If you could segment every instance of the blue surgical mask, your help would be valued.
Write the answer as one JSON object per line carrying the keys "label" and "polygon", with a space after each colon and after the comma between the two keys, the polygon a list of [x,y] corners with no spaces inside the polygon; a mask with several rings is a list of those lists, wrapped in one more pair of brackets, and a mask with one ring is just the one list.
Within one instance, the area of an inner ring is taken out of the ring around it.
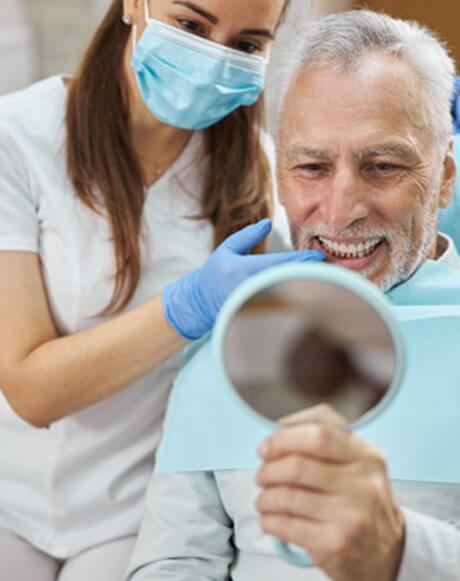
{"label": "blue surgical mask", "polygon": [[197,130],[208,127],[218,122],[240,106],[248,106],[254,104],[258,99],[265,86],[267,60],[259,56],[249,55],[202,38],[149,17],[147,0],[145,0],[145,14],[147,26],[138,43],[135,29],[133,36],[134,41],[132,65],[134,69],[142,98],[153,115],[162,122],[182,129]]}

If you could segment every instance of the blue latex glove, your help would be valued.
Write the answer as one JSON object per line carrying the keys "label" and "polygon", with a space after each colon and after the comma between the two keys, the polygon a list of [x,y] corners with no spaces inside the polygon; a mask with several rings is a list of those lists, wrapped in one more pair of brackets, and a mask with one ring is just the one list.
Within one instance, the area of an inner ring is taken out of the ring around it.
{"label": "blue latex glove", "polygon": [[272,227],[271,220],[265,219],[253,225],[248,226],[228,237],[213,253],[203,266],[193,271],[165,288],[162,293],[162,300],[165,316],[174,329],[184,338],[190,340],[198,339],[211,329],[223,303],[236,287],[248,277],[272,266],[288,262],[321,261],[326,255],[320,251],[307,250],[257,255],[248,255],[251,249],[263,241],[270,232]]}

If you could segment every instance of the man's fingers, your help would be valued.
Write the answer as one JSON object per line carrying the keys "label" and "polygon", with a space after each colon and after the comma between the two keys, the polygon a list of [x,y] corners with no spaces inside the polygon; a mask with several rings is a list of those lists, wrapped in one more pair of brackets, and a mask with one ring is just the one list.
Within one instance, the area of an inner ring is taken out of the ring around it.
{"label": "man's fingers", "polygon": [[352,435],[335,426],[322,423],[313,422],[290,426],[276,431],[259,446],[259,454],[266,461],[276,459],[288,454],[296,454],[331,462],[343,463],[352,462],[360,456],[359,441]]}
{"label": "man's fingers", "polygon": [[328,404],[322,403],[281,418],[277,421],[282,425],[287,427],[307,423],[322,423],[344,429],[349,423],[347,419]]}
{"label": "man's fingers", "polygon": [[282,486],[273,486],[263,489],[256,502],[256,508],[262,515],[267,514],[283,514],[305,518],[310,520],[323,521],[328,521],[332,520],[337,516],[338,508],[338,503],[335,495],[305,488],[281,485]]}
{"label": "man's fingers", "polygon": [[332,493],[339,490],[345,476],[342,466],[338,464],[323,462],[313,458],[295,454],[291,454],[264,463],[257,473],[257,483],[260,487],[285,486],[291,486],[301,487],[316,491],[321,491],[327,493]]}

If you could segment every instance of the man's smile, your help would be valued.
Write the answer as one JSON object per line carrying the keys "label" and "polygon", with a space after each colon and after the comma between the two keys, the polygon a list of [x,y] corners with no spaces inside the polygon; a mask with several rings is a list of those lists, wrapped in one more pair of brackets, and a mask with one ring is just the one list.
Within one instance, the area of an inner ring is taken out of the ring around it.
{"label": "man's smile", "polygon": [[360,271],[366,269],[375,259],[382,249],[385,238],[381,237],[377,237],[364,239],[356,238],[331,238],[320,236],[315,236],[312,241],[311,248],[318,250],[323,250],[326,254],[326,262],[333,263],[355,271]]}

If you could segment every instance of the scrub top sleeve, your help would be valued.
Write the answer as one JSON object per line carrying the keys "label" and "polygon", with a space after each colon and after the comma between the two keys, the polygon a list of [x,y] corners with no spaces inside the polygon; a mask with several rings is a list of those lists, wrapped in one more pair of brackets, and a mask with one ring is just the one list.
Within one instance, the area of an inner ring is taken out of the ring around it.
{"label": "scrub top sleeve", "polygon": [[26,158],[21,152],[15,142],[5,131],[0,128],[0,251],[23,251],[38,252],[38,235],[39,231],[38,210],[38,203],[33,198],[30,185]]}
{"label": "scrub top sleeve", "polygon": [[450,581],[458,581],[460,569],[460,531],[452,526],[435,519],[404,508],[406,527],[406,537],[403,558],[398,576],[396,581],[431,581],[435,580]]}
{"label": "scrub top sleeve", "polygon": [[222,581],[229,578],[229,570],[233,560],[234,552],[231,541],[233,530],[231,521],[223,507],[213,473],[209,472],[198,472],[194,473],[153,474],[146,495],[146,510],[130,565],[124,581],[181,581],[195,579],[202,581]]}

